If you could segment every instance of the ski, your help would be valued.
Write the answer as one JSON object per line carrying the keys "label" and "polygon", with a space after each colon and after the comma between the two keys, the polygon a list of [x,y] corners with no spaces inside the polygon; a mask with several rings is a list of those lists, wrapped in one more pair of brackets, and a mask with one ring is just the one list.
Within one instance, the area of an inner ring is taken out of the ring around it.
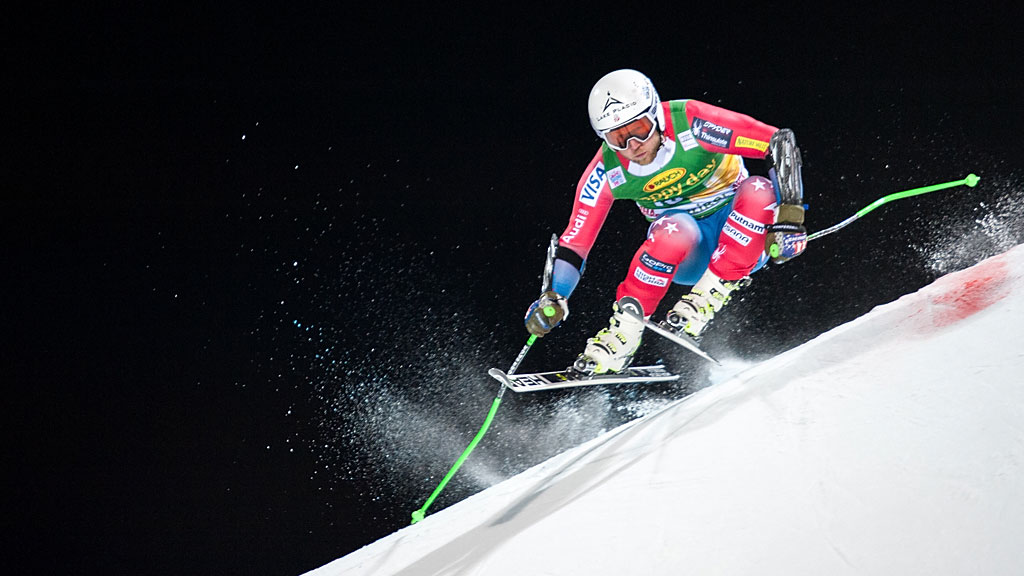
{"label": "ski", "polygon": [[697,343],[687,335],[683,333],[677,333],[667,329],[656,323],[642,317],[631,309],[623,308],[627,313],[640,320],[644,323],[645,328],[650,330],[667,339],[716,364],[721,365],[721,363],[701,349]]}
{"label": "ski", "polygon": [[497,368],[489,369],[488,374],[513,391],[518,393],[574,387],[597,385],[650,383],[678,380],[679,375],[673,374],[659,364],[654,366],[631,367],[620,373],[586,376],[570,369],[549,372],[526,374],[508,374]]}

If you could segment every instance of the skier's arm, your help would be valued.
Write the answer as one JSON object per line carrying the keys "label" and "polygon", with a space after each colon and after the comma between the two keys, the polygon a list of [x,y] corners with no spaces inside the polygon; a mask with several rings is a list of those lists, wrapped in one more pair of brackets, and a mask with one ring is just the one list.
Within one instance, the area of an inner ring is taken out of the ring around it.
{"label": "skier's arm", "polygon": [[768,227],[768,233],[766,237],[766,251],[775,262],[783,262],[801,254],[807,245],[807,239],[804,218],[802,170],[801,154],[792,131],[788,129],[778,130],[772,137],[768,157],[770,165],[769,173],[774,187],[780,199],[774,224]]}
{"label": "skier's arm", "polygon": [[694,137],[702,147],[711,151],[739,155],[750,158],[767,159],[771,167],[769,171],[773,185],[780,199],[775,223],[769,227],[766,242],[766,252],[777,262],[783,262],[800,254],[806,246],[806,232],[804,225],[803,190],[800,153],[792,131],[788,129],[779,129],[763,123],[748,116],[695,100],[689,100],[686,104],[686,112]]}
{"label": "skier's arm", "polygon": [[698,144],[709,151],[738,155],[749,158],[764,159],[769,150],[769,142],[778,129],[748,116],[696,100],[687,100],[686,105],[686,115]]}
{"label": "skier's arm", "polygon": [[585,266],[585,262],[607,217],[614,199],[605,172],[600,149],[591,161],[578,183],[571,216],[566,229],[559,238],[552,278],[552,290],[568,298],[576,287]]}
{"label": "skier's arm", "polygon": [[605,175],[600,149],[588,166],[577,186],[576,195],[569,224],[559,239],[552,270],[551,288],[529,307],[524,321],[528,332],[538,336],[545,335],[569,315],[567,300],[577,285],[584,269],[586,259],[606,218],[614,199]]}

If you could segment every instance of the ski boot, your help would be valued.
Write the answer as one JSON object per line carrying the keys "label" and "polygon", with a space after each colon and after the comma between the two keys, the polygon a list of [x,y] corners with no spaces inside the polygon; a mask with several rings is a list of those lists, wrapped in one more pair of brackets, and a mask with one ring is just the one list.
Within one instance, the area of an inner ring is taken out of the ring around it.
{"label": "ski boot", "polygon": [[746,277],[732,281],[722,280],[708,269],[692,288],[690,292],[682,297],[666,315],[663,327],[677,332],[681,331],[698,341],[706,328],[713,318],[716,312],[720,311],[731,298],[731,293],[750,284],[750,278]]}
{"label": "ski boot", "polygon": [[644,323],[625,311],[629,308],[643,316],[642,306],[635,298],[625,296],[613,305],[613,314],[608,328],[603,329],[587,342],[584,352],[574,362],[573,369],[584,375],[594,375],[621,371],[628,367],[640,343],[644,328]]}

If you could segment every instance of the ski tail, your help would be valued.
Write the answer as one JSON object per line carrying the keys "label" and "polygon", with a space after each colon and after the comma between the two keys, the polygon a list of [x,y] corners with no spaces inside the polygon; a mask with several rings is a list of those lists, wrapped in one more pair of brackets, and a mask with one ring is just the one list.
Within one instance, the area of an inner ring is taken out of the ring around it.
{"label": "ski tail", "polygon": [[701,357],[718,365],[722,365],[719,361],[701,349],[697,343],[687,335],[670,330],[656,323],[644,318],[632,309],[626,308],[626,313],[643,322],[645,329],[648,329],[665,338],[685,348]]}

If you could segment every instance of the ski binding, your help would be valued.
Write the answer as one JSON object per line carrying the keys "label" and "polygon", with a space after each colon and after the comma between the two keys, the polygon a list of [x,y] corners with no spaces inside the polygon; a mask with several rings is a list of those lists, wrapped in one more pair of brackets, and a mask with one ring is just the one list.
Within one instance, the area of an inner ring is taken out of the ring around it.
{"label": "ski binding", "polygon": [[620,373],[596,375],[586,375],[570,368],[565,370],[530,374],[508,374],[497,368],[489,369],[488,374],[513,391],[518,393],[563,388],[597,385],[664,382],[677,380],[679,376],[668,371],[663,365],[631,367]]}

